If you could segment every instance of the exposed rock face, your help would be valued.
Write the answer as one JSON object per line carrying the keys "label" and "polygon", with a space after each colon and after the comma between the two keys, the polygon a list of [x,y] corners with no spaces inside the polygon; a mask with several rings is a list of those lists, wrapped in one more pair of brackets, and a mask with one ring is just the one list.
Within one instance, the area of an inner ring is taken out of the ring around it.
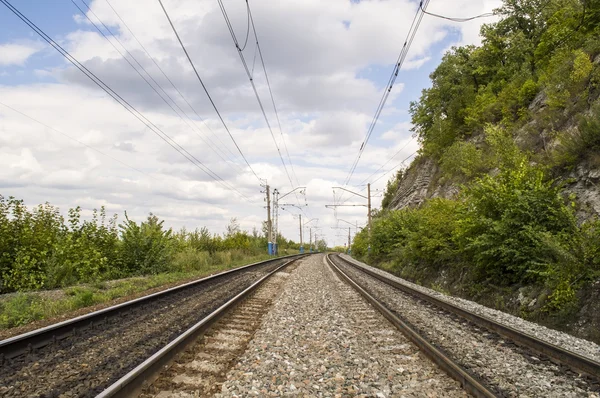
{"label": "exposed rock face", "polygon": [[438,165],[432,159],[426,159],[410,166],[407,170],[405,175],[400,182],[395,195],[390,204],[390,209],[401,209],[405,207],[420,205],[428,196],[429,189],[433,178],[438,171]]}
{"label": "exposed rock face", "polygon": [[567,176],[575,181],[573,183],[565,187],[565,194],[575,194],[575,199],[578,205],[577,217],[581,222],[595,215],[600,215],[600,169],[596,168],[591,168],[585,163],[579,165]]}
{"label": "exposed rock face", "polygon": [[458,185],[450,183],[440,183],[439,178],[439,165],[434,160],[427,158],[418,161],[410,166],[399,183],[398,188],[394,197],[390,203],[389,208],[395,210],[401,209],[407,207],[415,207],[420,205],[427,199],[440,197],[445,198],[451,198],[455,196],[459,193],[459,189]]}

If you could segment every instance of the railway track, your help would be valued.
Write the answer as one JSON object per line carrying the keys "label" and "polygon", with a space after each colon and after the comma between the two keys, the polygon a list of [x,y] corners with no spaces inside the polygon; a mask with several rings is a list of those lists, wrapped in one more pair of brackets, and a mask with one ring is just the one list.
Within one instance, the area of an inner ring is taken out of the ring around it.
{"label": "railway track", "polygon": [[294,262],[276,273],[244,298],[240,303],[204,332],[202,336],[180,353],[170,366],[163,369],[152,383],[145,386],[139,398],[181,397],[190,397],[194,396],[207,397],[220,392],[222,384],[226,379],[226,374],[233,366],[241,355],[245,352],[250,341],[261,324],[264,316],[270,309],[273,302],[280,294],[286,281],[299,262]]}
{"label": "railway track", "polygon": [[430,358],[474,395],[479,397],[556,396],[573,396],[598,397],[600,389],[600,364],[596,361],[542,340],[494,320],[467,310],[403,283],[394,278],[336,255],[327,255],[328,262],[337,273],[376,307],[387,318],[407,335]]}
{"label": "railway track", "polygon": [[0,397],[40,396],[93,397],[125,396],[136,389],[190,341],[194,339],[221,316],[226,310],[237,303],[278,270],[302,256],[296,255],[266,261],[234,269],[73,319],[0,341]]}

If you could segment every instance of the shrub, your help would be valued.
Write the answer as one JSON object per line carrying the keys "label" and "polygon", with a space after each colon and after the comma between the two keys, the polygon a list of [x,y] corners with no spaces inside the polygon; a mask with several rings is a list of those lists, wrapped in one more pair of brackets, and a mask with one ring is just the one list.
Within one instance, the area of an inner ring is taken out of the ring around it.
{"label": "shrub", "polygon": [[405,261],[417,264],[442,268],[457,262],[458,253],[454,238],[455,230],[463,212],[463,204],[459,201],[437,198],[429,201],[420,209],[414,212],[414,216],[412,228],[408,234],[404,250]]}
{"label": "shrub", "polygon": [[559,144],[552,154],[552,165],[556,167],[569,169],[585,158],[600,153],[600,104],[596,104],[588,115],[580,116],[579,119],[578,128],[573,131],[563,133],[559,138]]}
{"label": "shrub", "polygon": [[465,255],[473,261],[481,277],[490,278],[498,283],[505,284],[538,280],[554,261],[553,255],[547,244],[548,236],[564,245],[568,237],[577,231],[575,218],[571,209],[566,205],[560,194],[560,189],[550,181],[546,181],[543,172],[522,162],[517,168],[504,170],[496,177],[486,176],[478,180],[467,188],[464,195],[466,207],[465,216],[459,223],[457,238]]}
{"label": "shrub", "polygon": [[483,157],[482,151],[476,148],[473,143],[462,141],[458,141],[448,148],[441,158],[440,165],[442,171],[445,176],[449,178],[464,177],[470,178],[482,174],[487,169],[487,165]]}
{"label": "shrub", "polygon": [[0,304],[0,327],[5,328],[9,328],[23,325],[42,318],[43,316],[42,304],[38,298],[30,294],[18,293],[14,297]]}
{"label": "shrub", "polygon": [[138,225],[135,221],[130,220],[125,212],[126,221],[120,225],[121,231],[121,244],[120,248],[121,266],[121,272],[127,275],[136,275],[155,274],[167,271],[171,260],[175,243],[171,235],[173,231],[163,229],[163,225],[164,221],[160,221],[155,215],[150,214],[147,220]]}
{"label": "shrub", "polygon": [[190,247],[176,253],[173,258],[170,268],[171,271],[185,272],[201,270],[208,268],[211,264],[211,257],[209,253],[205,251],[198,251]]}

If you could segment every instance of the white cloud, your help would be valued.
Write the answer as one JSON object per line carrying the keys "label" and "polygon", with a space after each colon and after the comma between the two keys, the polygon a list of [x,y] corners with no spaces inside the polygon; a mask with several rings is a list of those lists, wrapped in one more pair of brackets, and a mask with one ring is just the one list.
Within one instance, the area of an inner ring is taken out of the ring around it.
{"label": "white cloud", "polygon": [[0,44],[0,66],[18,65],[22,65],[34,54],[40,51],[41,45],[34,43],[21,44],[13,43],[6,43],[4,44]]}
{"label": "white cloud", "polygon": [[[29,205],[49,201],[65,210],[78,204],[87,209],[105,205],[109,213],[127,210],[130,217],[140,219],[152,211],[172,226],[192,228],[205,225],[216,232],[223,231],[231,217],[237,217],[243,229],[259,228],[265,213],[261,188],[221,124],[185,58],[159,6],[153,1],[142,7],[138,2],[111,2],[119,14],[206,123],[202,124],[148,57],[105,1],[95,0],[89,5],[168,94],[157,89],[177,111],[173,112],[87,20],[73,13],[79,29],[58,35],[62,45],[156,125],[224,180],[217,182],[182,156],[68,64],[37,65],[32,74],[45,80],[54,77],[55,83],[29,82],[14,86],[0,86],[1,101],[104,153],[105,156],[32,121],[0,105],[0,193],[24,198]],[[300,185],[307,187],[307,218],[318,217],[324,235],[335,241],[334,213],[324,206],[333,202],[332,186],[342,185],[361,144],[389,72],[365,78],[361,72],[392,69],[417,6],[414,1],[291,0],[284,2],[255,0],[251,5],[287,145]],[[284,193],[292,189],[216,2],[205,0],[170,0],[166,5],[197,68],[236,141],[257,174]],[[400,73],[377,128],[352,179],[353,184],[367,179],[394,154],[398,156],[372,178],[376,178],[416,150],[416,140],[411,141],[405,105],[397,103],[405,86]],[[432,58],[434,45],[448,42],[449,32],[459,32],[463,43],[477,42],[476,30],[485,20],[459,26],[426,15],[403,68],[418,72]],[[40,49],[35,43],[0,45],[0,65],[27,65],[26,60]],[[253,76],[283,158],[288,161],[258,59]],[[436,3],[432,11],[450,14],[455,11],[481,13],[494,1],[479,3],[463,0]],[[242,3],[226,1],[226,6],[238,38],[245,38],[246,12]],[[281,230],[287,237],[298,239],[297,222],[288,211],[281,213]],[[338,217],[354,222],[364,220],[366,211],[359,206],[338,209]],[[251,37],[244,56],[252,64],[255,43]],[[389,173],[373,186],[374,192],[384,186]],[[175,112],[191,116],[194,121],[180,119]],[[234,186],[247,200],[222,185]],[[382,199],[375,197],[374,206]]]}

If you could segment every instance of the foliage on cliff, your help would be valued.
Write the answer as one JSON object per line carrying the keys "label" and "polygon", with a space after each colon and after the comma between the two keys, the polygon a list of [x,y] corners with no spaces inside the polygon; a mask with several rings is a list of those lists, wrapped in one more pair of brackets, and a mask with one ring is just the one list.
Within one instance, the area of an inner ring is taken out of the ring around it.
{"label": "foliage on cliff", "polygon": [[576,198],[566,198],[558,175],[584,160],[600,167],[600,61],[600,0],[506,0],[497,11],[500,21],[482,27],[482,45],[452,48],[431,75],[432,87],[424,90],[419,101],[411,104],[412,121],[422,146],[419,157],[433,159],[439,165],[438,184],[449,181],[461,187],[459,196],[451,199],[429,199],[420,208],[386,209],[404,175],[399,174],[388,183],[385,206],[375,219],[370,240],[365,230],[355,237],[353,252],[359,256],[369,256],[374,262],[390,262],[399,270],[406,268],[426,270],[437,274],[454,270],[474,285],[494,285],[535,284],[547,287],[551,292],[543,308],[551,312],[565,309],[574,304],[577,289],[600,274],[600,222],[592,219],[580,226],[575,217]]}
{"label": "foliage on cliff", "polygon": [[[411,104],[411,111],[414,128],[422,144],[422,154],[443,161],[447,154],[457,152],[451,148],[466,138],[479,134],[488,123],[497,124],[514,131],[535,116],[539,124],[536,129],[538,133],[545,128],[558,129],[568,116],[589,109],[591,101],[597,98],[600,79],[600,66],[593,61],[600,53],[600,2],[596,0],[506,0],[496,12],[501,18],[499,22],[482,26],[482,45],[454,48],[445,55],[441,63],[431,75],[432,87],[424,90],[419,101]],[[529,107],[541,91],[546,105],[543,113],[533,115]]]}

